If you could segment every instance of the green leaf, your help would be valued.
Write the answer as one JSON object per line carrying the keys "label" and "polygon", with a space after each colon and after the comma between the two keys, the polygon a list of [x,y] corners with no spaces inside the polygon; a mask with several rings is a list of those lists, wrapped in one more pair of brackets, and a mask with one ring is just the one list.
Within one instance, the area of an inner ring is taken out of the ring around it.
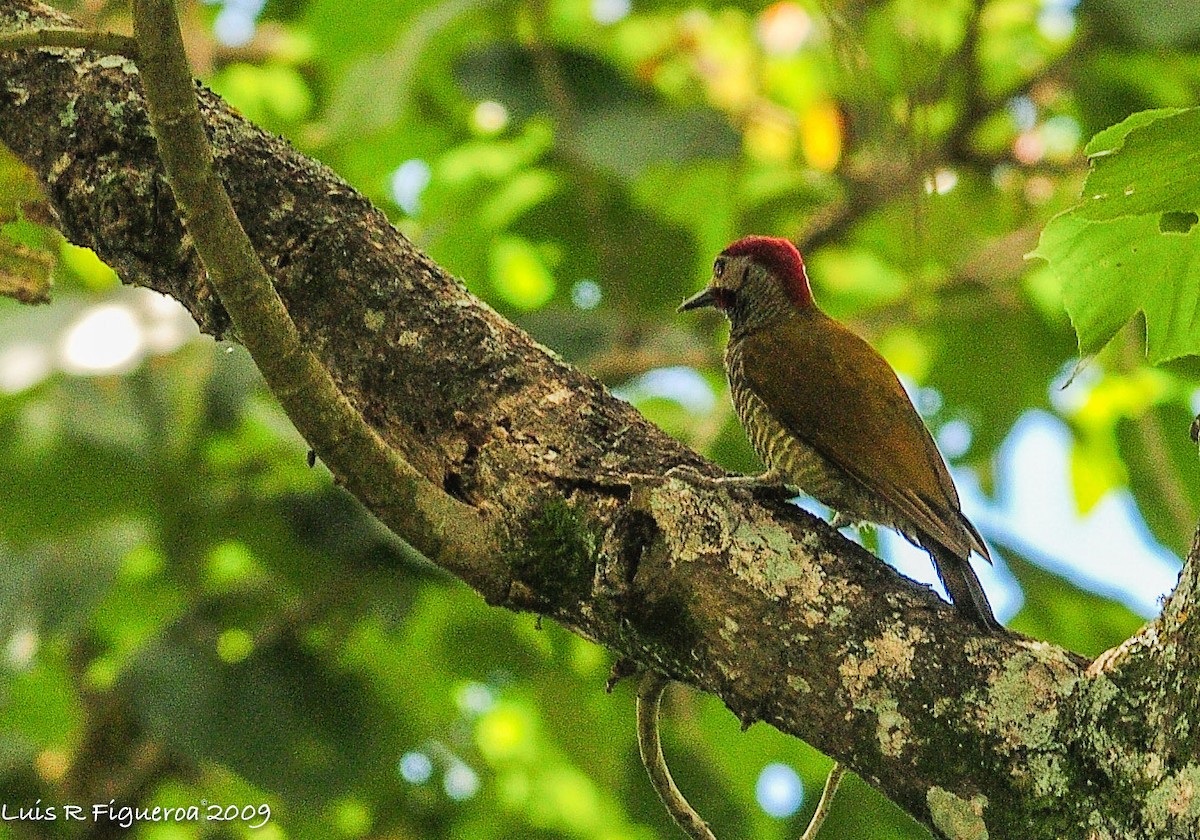
{"label": "green leaf", "polygon": [[1185,234],[1159,232],[1159,216],[1153,214],[1093,222],[1074,210],[1053,218],[1043,231],[1038,247],[1029,255],[1045,259],[1064,282],[1064,303],[1078,336],[1080,352],[1087,354],[1099,351],[1139,309],[1145,314],[1147,326],[1147,356],[1154,364],[1200,351],[1200,250],[1194,229]]}
{"label": "green leaf", "polygon": [[1095,157],[1112,153],[1120,149],[1129,133],[1135,129],[1140,128],[1160,119],[1178,114],[1187,109],[1177,108],[1163,108],[1136,112],[1120,122],[1095,134],[1085,147],[1085,154],[1089,157]]}
{"label": "green leaf", "polygon": [[1082,354],[1101,349],[1139,310],[1146,316],[1147,356],[1153,364],[1200,352],[1200,260],[1194,235],[1200,203],[1200,109],[1165,109],[1140,112],[1094,136],[1087,147],[1092,163],[1080,205],[1050,220],[1033,255],[1045,259],[1063,284],[1064,303],[1074,325]]}
{"label": "green leaf", "polygon": [[1084,200],[1077,212],[1087,219],[1101,221],[1127,216],[1200,209],[1200,109],[1190,109],[1173,113],[1167,109],[1138,115],[1103,133],[1103,140],[1093,139],[1088,146],[1092,167],[1084,187]]}
{"label": "green leaf", "polygon": [[1185,234],[1190,232],[1200,219],[1200,215],[1190,211],[1169,211],[1162,214],[1159,218],[1159,229],[1161,233],[1174,233]]}

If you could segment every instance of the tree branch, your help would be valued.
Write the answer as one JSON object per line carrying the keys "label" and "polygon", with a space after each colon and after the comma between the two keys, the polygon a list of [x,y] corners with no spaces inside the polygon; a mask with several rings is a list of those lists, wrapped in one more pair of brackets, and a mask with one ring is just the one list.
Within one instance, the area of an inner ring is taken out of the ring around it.
{"label": "tree branch", "polygon": [[[206,92],[201,105],[219,176],[299,335],[374,429],[428,480],[484,520],[496,547],[476,564],[447,549],[437,558],[494,604],[539,612],[665,675],[715,693],[744,721],[765,720],[834,756],[944,837],[1182,837],[1200,830],[1195,621],[1196,563],[1191,559],[1164,616],[1088,672],[1082,659],[1055,646],[1009,635],[981,635],[928,591],[903,578],[817,520],[781,501],[655,477],[680,464],[714,475],[718,471],[509,324],[416,250],[375,208],[324,167],[251,125]],[[182,301],[205,331],[224,337],[231,326],[182,227],[158,162],[136,68],[127,60],[85,52],[22,51],[0,55],[0,138],[36,172],[69,239],[95,249],[128,282],[153,288]],[[28,0],[0,0],[0,33],[40,26],[71,26],[67,17]],[[377,496],[363,500],[387,521]]]}
{"label": "tree branch", "polygon": [[319,359],[303,345],[296,327],[253,248],[212,165],[212,153],[204,128],[172,0],[134,0],[133,13],[149,119],[166,175],[207,274],[241,339],[291,420],[346,487],[373,510],[377,516],[432,559],[453,570],[473,569],[468,574],[487,574],[496,542],[476,510],[453,498],[420,474],[370,427],[343,394]]}

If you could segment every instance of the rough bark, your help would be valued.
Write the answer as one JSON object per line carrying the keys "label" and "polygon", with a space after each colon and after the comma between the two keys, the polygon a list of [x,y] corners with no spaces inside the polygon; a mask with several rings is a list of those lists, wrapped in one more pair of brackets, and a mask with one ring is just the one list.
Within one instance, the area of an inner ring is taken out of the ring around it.
{"label": "rough bark", "polygon": [[[1162,617],[1092,666],[1062,648],[1009,634],[983,635],[927,590],[901,577],[819,521],[781,501],[661,477],[673,465],[716,470],[492,311],[412,246],[378,211],[326,168],[257,129],[205,91],[203,106],[217,161],[238,212],[302,335],[370,423],[431,481],[484,517],[494,553],[491,565],[455,564],[452,552],[438,559],[494,605],[539,612],[641,663],[717,695],[744,721],[764,720],[838,758],[941,836],[955,838],[1200,837],[1200,719],[1197,714],[1196,548]],[[67,238],[96,250],[129,283],[147,286],[182,301],[205,332],[236,340],[180,224],[146,121],[136,64],[126,58],[61,49],[0,54],[0,139],[38,174]],[[29,0],[0,0],[0,32],[71,21]]]}

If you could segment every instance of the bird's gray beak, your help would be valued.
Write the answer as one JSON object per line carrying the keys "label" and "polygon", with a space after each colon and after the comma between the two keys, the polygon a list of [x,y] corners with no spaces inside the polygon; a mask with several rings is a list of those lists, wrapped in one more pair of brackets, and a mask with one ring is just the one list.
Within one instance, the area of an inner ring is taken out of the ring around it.
{"label": "bird's gray beak", "polygon": [[715,298],[714,291],[711,287],[707,287],[695,295],[689,298],[679,305],[677,312],[683,312],[715,305]]}

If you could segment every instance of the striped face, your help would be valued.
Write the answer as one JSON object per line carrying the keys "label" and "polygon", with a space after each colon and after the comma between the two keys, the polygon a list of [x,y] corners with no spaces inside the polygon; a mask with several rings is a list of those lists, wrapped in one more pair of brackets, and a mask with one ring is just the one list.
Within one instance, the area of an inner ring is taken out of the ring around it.
{"label": "striped face", "polygon": [[722,254],[715,259],[708,289],[712,298],[712,306],[723,312],[728,312],[736,303],[746,284],[747,279],[753,266],[751,259],[745,256],[729,255]]}
{"label": "striped face", "polygon": [[811,306],[813,301],[802,258],[792,243],[785,239],[751,236],[739,240],[727,247],[714,261],[711,281],[704,290],[681,304],[679,312],[711,306],[734,318],[734,313],[751,314],[757,303],[781,303],[799,308]]}

